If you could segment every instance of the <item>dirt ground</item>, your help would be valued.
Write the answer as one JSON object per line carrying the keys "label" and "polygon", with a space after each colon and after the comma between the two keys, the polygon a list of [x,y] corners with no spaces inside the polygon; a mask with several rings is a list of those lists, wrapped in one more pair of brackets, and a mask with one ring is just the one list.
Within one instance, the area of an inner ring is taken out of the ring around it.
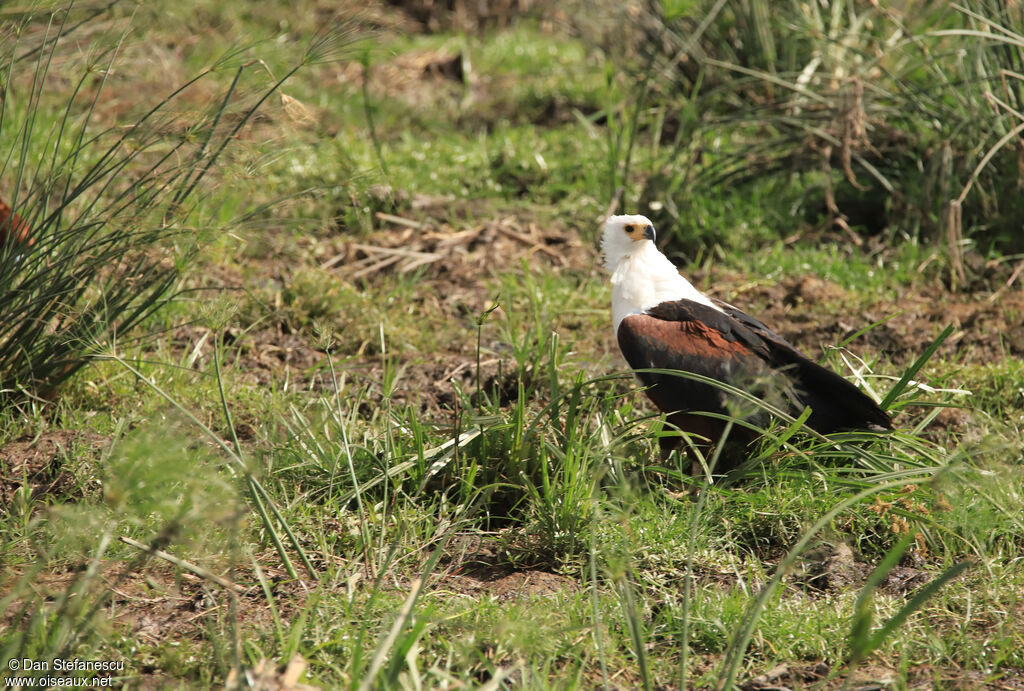
{"label": "dirt ground", "polygon": [[955,292],[931,285],[927,292],[908,292],[896,302],[877,302],[852,313],[843,313],[843,306],[855,300],[841,286],[814,276],[789,277],[775,284],[744,287],[740,277],[726,275],[714,278],[720,292],[742,309],[748,309],[793,343],[810,353],[817,353],[822,346],[839,343],[870,324],[889,318],[853,341],[849,347],[855,351],[863,346],[898,364],[907,364],[927,348],[946,325],[953,324],[956,329],[937,351],[940,356],[989,362],[1024,355],[1024,292],[1019,287],[992,291]]}
{"label": "dirt ground", "polygon": [[100,490],[100,480],[98,474],[72,474],[65,466],[68,456],[73,453],[77,456],[85,455],[98,461],[103,450],[109,445],[107,440],[99,435],[63,430],[56,430],[34,437],[24,437],[7,443],[0,450],[0,499],[7,507],[17,500],[19,491],[23,487],[31,488],[31,496],[37,498],[51,496],[66,498],[76,498]]}

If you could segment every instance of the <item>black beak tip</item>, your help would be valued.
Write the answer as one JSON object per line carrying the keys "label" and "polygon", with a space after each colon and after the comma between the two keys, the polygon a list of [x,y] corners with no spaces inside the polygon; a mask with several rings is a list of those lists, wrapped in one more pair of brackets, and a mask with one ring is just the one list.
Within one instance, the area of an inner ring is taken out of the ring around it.
{"label": "black beak tip", "polygon": [[653,225],[647,225],[644,229],[643,234],[643,238],[653,241],[656,239],[656,233],[655,229]]}

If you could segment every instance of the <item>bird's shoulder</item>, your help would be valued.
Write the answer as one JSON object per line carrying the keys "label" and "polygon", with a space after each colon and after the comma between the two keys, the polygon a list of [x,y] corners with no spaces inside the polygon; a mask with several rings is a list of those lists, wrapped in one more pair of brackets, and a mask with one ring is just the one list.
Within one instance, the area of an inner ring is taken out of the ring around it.
{"label": "bird's shoulder", "polygon": [[[641,314],[631,315],[622,321],[619,330],[648,330],[653,328],[662,331],[671,328],[671,324],[676,323],[681,329],[687,329],[686,324],[698,324],[702,333],[714,332],[716,336],[734,343],[740,343],[767,358],[770,354],[803,357],[803,354],[781,336],[758,319],[723,301],[710,297],[710,304],[688,299],[682,299],[662,302],[646,310]],[[649,318],[657,321],[648,322]]]}
{"label": "bird's shoulder", "polygon": [[712,303],[727,316],[755,334],[760,338],[773,344],[796,351],[795,347],[787,341],[783,337],[766,325],[760,320],[744,312],[735,306],[715,298],[711,298]]}
{"label": "bird's shoulder", "polygon": [[738,337],[746,339],[762,332],[769,334],[775,334],[761,322],[729,304],[710,298],[710,304],[690,299],[679,299],[660,303],[646,310],[645,314],[656,319],[667,322],[698,322],[707,328],[713,329],[727,336]]}

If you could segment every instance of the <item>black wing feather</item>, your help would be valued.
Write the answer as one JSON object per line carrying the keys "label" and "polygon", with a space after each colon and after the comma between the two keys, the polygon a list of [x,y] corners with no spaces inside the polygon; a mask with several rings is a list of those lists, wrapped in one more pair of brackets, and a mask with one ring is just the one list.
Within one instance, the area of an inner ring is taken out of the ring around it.
{"label": "black wing feather", "polygon": [[[617,336],[623,355],[633,368],[666,368],[693,372],[741,386],[772,370],[786,378],[788,395],[798,407],[809,405],[813,411],[806,424],[822,434],[851,429],[892,429],[890,417],[869,397],[840,375],[812,361],[763,323],[726,303],[715,301],[722,311],[690,300],[662,302],[644,315],[631,315],[621,322]],[[641,381],[652,388],[648,394],[662,410],[697,410],[724,412],[724,400],[720,389],[687,380],[640,374]]]}
{"label": "black wing feather", "polygon": [[724,302],[713,301],[731,317],[747,326],[762,338],[770,353],[769,364],[774,368],[792,368],[787,372],[795,381],[803,403],[812,407],[812,414],[807,424],[821,433],[863,428],[892,429],[891,419],[871,398],[842,376],[812,361],[796,348],[757,319]]}

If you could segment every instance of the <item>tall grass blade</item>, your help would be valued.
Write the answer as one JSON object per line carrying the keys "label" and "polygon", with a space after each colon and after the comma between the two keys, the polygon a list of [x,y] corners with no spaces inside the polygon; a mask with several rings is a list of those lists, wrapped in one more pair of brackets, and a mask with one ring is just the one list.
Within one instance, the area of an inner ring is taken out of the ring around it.
{"label": "tall grass blade", "polygon": [[850,664],[855,665],[870,653],[869,646],[872,617],[872,596],[875,590],[889,573],[898,563],[907,549],[914,542],[914,535],[908,531],[886,554],[869,576],[862,588],[860,593],[854,605],[850,637],[851,656]]}
{"label": "tall grass blade", "polygon": [[622,579],[617,588],[623,609],[623,614],[629,634],[637,664],[637,668],[641,678],[642,686],[646,691],[650,691],[651,685],[649,666],[640,613],[637,609],[632,586],[627,573],[623,575]]}
{"label": "tall grass blade", "polygon": [[[593,635],[597,649],[602,681],[602,686],[606,689],[610,688],[605,646],[601,628],[600,602],[599,600],[596,538],[597,532],[592,528],[590,535],[589,556],[588,560],[590,583],[589,587],[593,621]],[[592,520],[596,522],[597,511],[592,512]]]}
{"label": "tall grass blade", "polygon": [[927,584],[916,591],[913,597],[902,606],[899,611],[874,633],[866,644],[854,651],[858,660],[863,659],[872,652],[880,647],[889,636],[905,622],[910,615],[917,611],[946,584],[974,564],[966,560],[957,563],[945,569],[942,573]]}
{"label": "tall grass blade", "polygon": [[914,362],[911,366],[906,369],[898,381],[889,391],[880,403],[880,407],[885,410],[892,408],[895,400],[906,388],[910,382],[931,358],[942,344],[954,332],[954,324],[949,324],[924,351]]}
{"label": "tall grass blade", "polygon": [[[443,549],[437,548],[427,561],[421,574],[410,583],[410,591],[387,634],[379,641],[369,665],[358,687],[359,691],[369,691],[377,682],[376,678],[395,644],[402,638],[401,646],[410,647],[424,631],[425,623],[417,623],[411,631],[403,632],[413,614],[417,600],[421,592],[425,580],[431,574],[442,554]],[[397,669],[395,669],[391,683],[397,679]],[[375,593],[381,585],[379,581],[375,586]]]}

